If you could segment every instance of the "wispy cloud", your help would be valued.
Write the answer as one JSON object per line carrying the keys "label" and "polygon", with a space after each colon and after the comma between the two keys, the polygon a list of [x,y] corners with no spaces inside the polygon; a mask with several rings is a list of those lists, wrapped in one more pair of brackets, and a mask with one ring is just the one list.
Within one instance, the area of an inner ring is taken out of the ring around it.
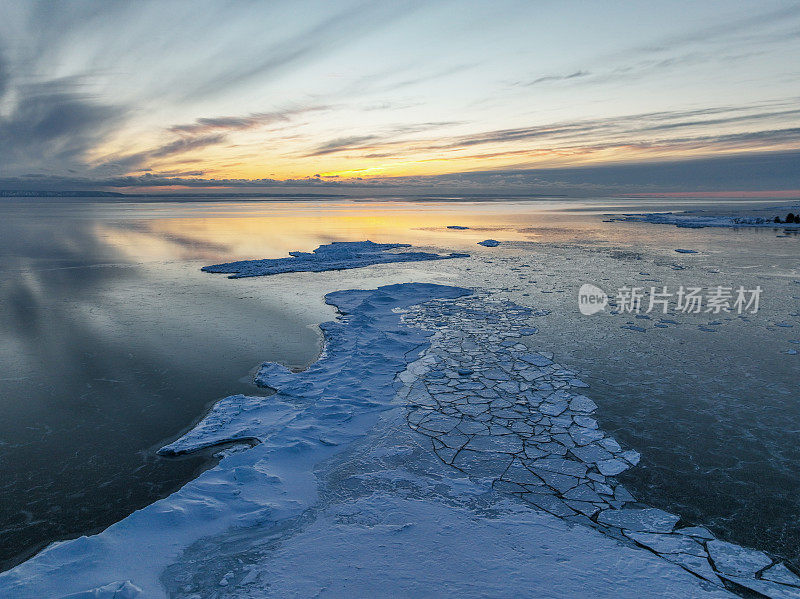
{"label": "wispy cloud", "polygon": [[0,55],[0,101],[3,97],[10,84],[10,73],[6,62],[1,52]]}
{"label": "wispy cloud", "polygon": [[322,19],[309,15],[308,24],[296,33],[259,50],[252,58],[232,65],[222,49],[212,62],[221,66],[209,70],[204,78],[181,87],[182,97],[188,100],[198,96],[209,97],[223,92],[227,93],[244,83],[273,76],[307,62],[323,57],[334,49],[345,45],[366,32],[374,32],[392,22],[395,18],[412,9],[416,3],[404,1],[390,4],[363,2],[350,6]]}
{"label": "wispy cloud", "polygon": [[800,16],[800,5],[792,5],[731,20],[722,19],[714,24],[654,40],[650,43],[631,46],[622,51],[596,56],[590,67],[575,69],[566,73],[541,76],[515,84],[525,86],[564,82],[584,86],[596,86],[617,81],[629,82],[695,66],[712,63],[722,64],[739,62],[766,52],[764,47],[798,39],[800,27],[797,21]]}
{"label": "wispy cloud", "polygon": [[567,81],[586,77],[591,74],[589,71],[579,70],[566,74],[541,76],[525,84],[525,85],[530,86],[538,85],[544,83],[548,83],[562,81]]}
{"label": "wispy cloud", "polygon": [[314,106],[308,107],[288,109],[270,112],[254,113],[242,116],[229,116],[207,117],[200,118],[192,123],[171,126],[169,130],[176,133],[197,134],[223,130],[228,131],[237,131],[257,128],[281,122],[283,123],[291,121],[293,117],[312,112],[326,110],[329,106]]}
{"label": "wispy cloud", "polygon": [[[631,51],[639,53],[658,53],[693,44],[701,44],[705,45],[720,40],[726,40],[744,33],[748,36],[763,31],[766,26],[782,26],[800,17],[800,5],[793,4],[776,9],[751,13],[744,17],[733,19],[722,19],[712,24],[658,40],[632,48]],[[776,32],[770,31],[766,38],[776,40]]]}
{"label": "wispy cloud", "polygon": [[[104,104],[91,95],[81,91],[80,82],[73,79],[63,79],[16,87],[16,100],[8,113],[0,116],[0,146],[4,158],[0,163],[0,173],[8,173],[18,169],[60,171],[84,168],[86,154],[110,134],[114,127],[122,121],[127,112],[125,107]],[[0,85],[4,78],[0,72]]]}
{"label": "wispy cloud", "polygon": [[[573,140],[590,136],[603,136],[618,135],[635,136],[664,130],[701,129],[713,126],[738,124],[745,125],[772,119],[781,119],[800,115],[800,109],[775,109],[771,106],[730,106],[696,110],[644,113],[599,119],[582,120],[527,127],[489,131],[456,138],[442,147],[460,147],[489,144],[544,140]],[[726,115],[711,119],[700,119],[692,118],[703,115]]]}
{"label": "wispy cloud", "polygon": [[148,153],[148,156],[154,158],[161,158],[191,151],[222,143],[226,140],[226,136],[222,134],[215,134],[196,137],[182,138],[163,145]]}
{"label": "wispy cloud", "polygon": [[333,139],[318,146],[306,156],[320,156],[337,152],[346,151],[357,149],[362,149],[370,146],[364,145],[381,138],[376,135],[367,135],[363,136],[352,136]]}
{"label": "wispy cloud", "polygon": [[459,121],[439,121],[437,122],[411,123],[397,126],[382,132],[366,135],[346,136],[332,139],[316,146],[304,156],[308,157],[321,156],[340,152],[364,150],[376,147],[387,148],[393,146],[400,146],[404,144],[404,136],[426,132],[444,127],[461,124]]}

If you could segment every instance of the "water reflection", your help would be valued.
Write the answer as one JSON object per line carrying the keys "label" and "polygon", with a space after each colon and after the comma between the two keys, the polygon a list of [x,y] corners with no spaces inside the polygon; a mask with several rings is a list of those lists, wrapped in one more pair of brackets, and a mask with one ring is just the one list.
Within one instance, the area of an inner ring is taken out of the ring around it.
{"label": "water reflection", "polygon": [[8,567],[15,559],[51,540],[106,526],[184,483],[202,464],[201,457],[169,462],[152,454],[162,441],[179,433],[201,414],[206,404],[231,393],[256,390],[245,381],[248,372],[264,360],[277,359],[299,368],[316,357],[319,335],[307,325],[329,316],[317,298],[306,311],[284,305],[280,286],[249,288],[200,273],[194,260],[214,260],[230,251],[226,245],[151,232],[142,222],[110,223],[94,217],[89,206],[79,219],[70,205],[65,219],[58,206],[47,212],[15,206],[0,221],[0,362],[3,366],[0,389],[4,418],[0,420],[0,493],[0,565]]}

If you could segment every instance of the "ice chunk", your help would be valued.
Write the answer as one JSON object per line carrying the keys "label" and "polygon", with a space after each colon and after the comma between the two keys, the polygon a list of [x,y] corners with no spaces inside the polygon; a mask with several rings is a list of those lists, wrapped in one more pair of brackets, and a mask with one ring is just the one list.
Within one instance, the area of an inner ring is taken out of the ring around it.
{"label": "ice chunk", "polygon": [[705,527],[695,526],[689,527],[682,528],[676,531],[681,534],[703,539],[715,539],[714,535],[709,532]]}
{"label": "ice chunk", "polygon": [[479,451],[473,451],[466,449],[462,449],[458,453],[453,461],[453,465],[465,472],[468,475],[475,478],[500,478],[502,474],[506,471],[513,457],[508,454]]}
{"label": "ice chunk", "polygon": [[523,442],[517,435],[488,435],[476,436],[471,439],[465,448],[477,451],[489,451],[515,454],[521,452],[523,448]]}
{"label": "ice chunk", "polygon": [[618,510],[604,510],[597,519],[601,523],[632,531],[647,532],[659,532],[664,533],[671,532],[678,521],[679,517],[656,508],[626,508]]}
{"label": "ice chunk", "polygon": [[570,403],[570,409],[576,412],[589,413],[593,412],[597,409],[597,405],[590,399],[584,395],[579,395],[574,397]]}
{"label": "ice chunk", "polygon": [[800,577],[799,577],[788,569],[783,563],[778,563],[765,570],[762,574],[762,579],[790,586],[800,587]]}
{"label": "ice chunk", "polygon": [[533,353],[523,353],[516,356],[521,360],[538,367],[544,367],[552,364],[552,360],[549,359],[542,355]]}
{"label": "ice chunk", "polygon": [[682,553],[706,558],[707,553],[701,544],[690,537],[680,534],[666,533],[650,533],[630,531],[625,531],[625,535],[642,545],[647,547],[658,553]]}
{"label": "ice chunk", "polygon": [[575,512],[570,508],[560,499],[552,495],[534,493],[530,493],[523,496],[525,500],[550,513],[559,517],[565,517],[573,515]]}
{"label": "ice chunk", "polygon": [[539,406],[539,410],[543,413],[549,416],[557,416],[563,413],[567,408],[567,402],[562,400],[554,403],[548,403],[550,402],[543,403]]}
{"label": "ice chunk", "polygon": [[600,510],[594,503],[582,501],[572,500],[566,500],[565,503],[571,508],[583,514],[589,518],[590,518]]}
{"label": "ice chunk", "polygon": [[605,460],[611,459],[613,455],[601,447],[594,445],[588,445],[586,446],[572,448],[570,451],[583,462],[594,463]]}
{"label": "ice chunk", "polygon": [[534,468],[535,473],[549,486],[560,493],[564,493],[577,486],[581,479],[575,476],[563,474],[541,469]]}
{"label": "ice chunk", "polygon": [[478,243],[479,246],[480,245],[487,247],[496,247],[500,245],[500,242],[496,240],[492,239],[487,239]]}
{"label": "ice chunk", "polygon": [[707,543],[708,551],[717,571],[724,575],[735,576],[753,576],[759,571],[772,564],[772,560],[765,553],[755,550],[746,548],[720,540],[712,540]]}
{"label": "ice chunk", "polygon": [[624,461],[616,459],[612,459],[608,460],[604,460],[597,463],[597,467],[601,473],[606,476],[613,476],[622,472],[630,467],[628,463]]}
{"label": "ice chunk", "polygon": [[611,452],[614,453],[621,451],[621,448],[617,441],[610,437],[606,437],[597,442]]}
{"label": "ice chunk", "polygon": [[617,485],[614,492],[614,497],[616,501],[625,502],[632,502],[636,501],[632,494],[622,485]]}
{"label": "ice chunk", "polygon": [[561,474],[565,474],[581,478],[585,477],[587,467],[582,463],[572,460],[557,458],[543,458],[533,461],[532,466],[540,469]]}
{"label": "ice chunk", "polygon": [[572,425],[568,430],[569,434],[577,445],[586,445],[604,438],[604,433],[598,429],[586,428],[576,425]]}
{"label": "ice chunk", "polygon": [[577,501],[590,502],[602,502],[602,500],[596,492],[586,484],[581,484],[565,493],[563,498]]}
{"label": "ice chunk", "polygon": [[640,460],[640,454],[634,450],[627,450],[619,454],[619,456],[634,466],[638,464]]}

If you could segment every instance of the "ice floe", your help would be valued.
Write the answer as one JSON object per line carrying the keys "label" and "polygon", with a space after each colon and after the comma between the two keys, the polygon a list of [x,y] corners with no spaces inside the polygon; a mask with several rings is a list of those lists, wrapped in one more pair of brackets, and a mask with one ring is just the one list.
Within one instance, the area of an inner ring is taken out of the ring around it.
{"label": "ice floe", "polygon": [[773,219],[755,216],[722,216],[702,215],[695,212],[674,213],[667,212],[665,213],[633,214],[627,214],[609,219],[605,222],[643,222],[655,224],[663,224],[674,225],[681,228],[727,227],[729,228],[750,227],[790,228],[800,228],[800,223],[775,223]]}
{"label": "ice floe", "polygon": [[381,244],[368,241],[358,242],[335,242],[320,246],[312,252],[292,251],[289,258],[250,260],[239,261],[203,267],[203,271],[214,273],[229,273],[231,278],[239,278],[272,275],[293,272],[319,272],[357,268],[371,265],[404,262],[413,262],[468,257],[468,254],[454,253],[443,255],[427,252],[391,251],[412,247],[408,244]]}

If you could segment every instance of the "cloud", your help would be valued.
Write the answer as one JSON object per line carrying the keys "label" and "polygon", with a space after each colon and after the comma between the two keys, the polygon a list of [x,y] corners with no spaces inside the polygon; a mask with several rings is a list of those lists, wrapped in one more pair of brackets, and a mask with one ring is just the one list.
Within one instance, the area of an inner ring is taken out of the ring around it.
{"label": "cloud", "polygon": [[[800,115],[800,109],[785,108],[790,102],[742,106],[729,106],[681,111],[667,111],[616,116],[607,118],[560,122],[537,126],[487,131],[443,141],[440,145],[433,145],[430,149],[459,148],[480,145],[529,141],[561,142],[569,145],[591,137],[590,145],[604,144],[603,139],[614,140],[620,145],[647,141],[647,134],[666,130],[675,131],[693,129],[698,131],[697,139],[734,139],[729,134],[710,135],[701,132],[705,128],[719,129],[719,125],[752,125],[764,121],[773,120],[780,121],[788,117]],[[717,116],[712,118],[697,119],[699,116]]]}
{"label": "cloud", "polygon": [[[648,53],[659,53],[677,47],[695,44],[707,44],[719,38],[728,39],[740,33],[750,34],[764,29],[764,26],[775,25],[781,25],[800,15],[800,6],[794,5],[754,14],[731,21],[718,22],[713,25],[664,39],[654,44],[640,45],[631,52]],[[765,38],[775,40],[776,36],[774,32],[770,32]]]}
{"label": "cloud", "polygon": [[293,35],[266,48],[261,48],[249,59],[231,63],[226,56],[228,49],[220,50],[218,56],[212,57],[210,64],[220,64],[217,69],[208,69],[202,81],[187,80],[181,87],[181,97],[185,100],[192,100],[199,96],[207,98],[219,93],[227,93],[237,86],[254,80],[276,75],[289,69],[296,68],[302,63],[329,54],[332,50],[346,45],[362,33],[373,32],[393,21],[391,17],[407,13],[414,7],[413,3],[404,2],[390,3],[380,3],[362,2],[312,23]]}
{"label": "cloud", "polygon": [[527,86],[532,86],[545,83],[570,80],[587,77],[591,74],[589,71],[578,70],[568,74],[562,75],[555,75],[543,76],[526,83]]}
{"label": "cloud", "polygon": [[120,175],[135,171],[148,171],[152,170],[149,166],[157,159],[167,158],[227,142],[227,137],[224,133],[195,136],[182,136],[155,148],[131,154],[106,157],[101,161],[93,166],[86,168],[87,174],[97,176]]}
{"label": "cloud", "polygon": [[767,46],[798,40],[797,19],[800,15],[800,6],[796,5],[750,15],[733,20],[720,20],[715,24],[628,48],[624,50],[596,57],[591,70],[577,69],[568,73],[540,77],[520,85],[531,86],[562,81],[580,85],[598,85],[619,81],[627,82],[660,74],[666,71],[707,63],[739,63],[746,58],[764,53]]}
{"label": "cloud", "polygon": [[226,136],[222,134],[215,134],[196,137],[181,138],[166,144],[147,153],[148,158],[160,158],[204,148],[213,145],[217,145],[226,141]]}
{"label": "cloud", "polygon": [[168,158],[222,144],[228,142],[228,136],[224,133],[197,134],[205,130],[215,129],[201,127],[194,130],[196,134],[190,135],[181,135],[177,138],[151,149],[131,154],[106,157],[99,163],[88,169],[89,174],[99,174],[106,173],[123,174],[133,171],[148,171],[152,169],[147,166],[153,164],[153,160]]}
{"label": "cloud", "polygon": [[[405,135],[420,133],[448,126],[462,124],[462,121],[438,121],[436,122],[412,123],[396,126],[378,134],[355,136],[347,136],[333,139],[317,146],[303,156],[308,157],[320,156],[339,152],[369,149],[376,146],[385,148],[404,144],[400,138]],[[386,156],[393,155],[390,153],[382,153]],[[373,153],[372,157],[378,155]]]}
{"label": "cloud", "polygon": [[219,130],[234,131],[252,129],[279,122],[289,122],[293,117],[315,111],[327,110],[328,106],[309,107],[297,108],[271,112],[252,113],[244,116],[226,116],[199,118],[193,123],[171,126],[170,131],[178,133],[196,134]]}
{"label": "cloud", "polygon": [[318,146],[306,156],[319,156],[347,150],[361,149],[368,147],[365,143],[374,141],[381,138],[376,135],[366,135],[364,136],[352,136],[333,139]]}
{"label": "cloud", "polygon": [[109,134],[125,117],[127,110],[123,107],[104,104],[91,96],[80,91],[79,79],[58,79],[16,88],[16,100],[6,116],[0,116],[0,145],[3,149],[3,160],[0,164],[0,173],[9,173],[19,169],[31,170],[64,171],[83,168],[85,155]]}
{"label": "cloud", "polygon": [[2,54],[0,54],[0,99],[2,99],[5,93],[10,85],[10,73],[7,65]]}
{"label": "cloud", "polygon": [[228,133],[238,131],[253,129],[277,122],[289,122],[295,116],[313,111],[326,110],[328,106],[314,106],[236,116],[202,117],[191,123],[175,125],[168,128],[168,132],[178,137],[155,148],[131,154],[107,157],[101,162],[92,168],[90,172],[122,174],[137,170],[146,170],[145,167],[157,159],[167,158],[221,144],[228,142]]}
{"label": "cloud", "polygon": [[[741,106],[725,106],[675,111],[666,111],[614,116],[605,118],[558,122],[526,127],[485,131],[466,135],[431,138],[409,138],[407,134],[420,134],[459,122],[431,122],[401,126],[374,134],[335,138],[313,148],[305,156],[312,157],[341,152],[367,151],[361,158],[382,158],[411,155],[419,162],[435,160],[480,159],[516,156],[577,155],[618,148],[685,149],[699,147],[705,142],[709,153],[721,148],[759,144],[783,144],[796,141],[797,136],[793,127],[764,127],[769,124],[783,124],[800,114],[793,99],[785,101]],[[487,145],[508,146],[508,150],[495,148],[489,152],[464,155],[457,151]],[[433,158],[426,157],[426,151],[440,154]]]}

